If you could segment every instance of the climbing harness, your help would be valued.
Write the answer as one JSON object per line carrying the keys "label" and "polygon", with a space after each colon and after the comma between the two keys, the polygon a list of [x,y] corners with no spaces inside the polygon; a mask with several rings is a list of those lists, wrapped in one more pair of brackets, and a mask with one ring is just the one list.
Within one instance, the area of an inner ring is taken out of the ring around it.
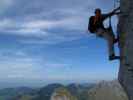
{"label": "climbing harness", "polygon": [[111,18],[110,16],[109,19],[109,28],[112,30]]}
{"label": "climbing harness", "polygon": [[108,31],[113,32],[113,30],[111,20],[111,15],[109,18],[109,27],[107,29]]}

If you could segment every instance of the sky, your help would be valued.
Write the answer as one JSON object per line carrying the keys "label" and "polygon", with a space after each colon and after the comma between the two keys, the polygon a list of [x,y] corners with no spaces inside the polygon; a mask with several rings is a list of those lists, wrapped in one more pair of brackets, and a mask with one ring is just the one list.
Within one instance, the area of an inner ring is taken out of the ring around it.
{"label": "sky", "polygon": [[[106,13],[112,10],[114,6],[114,0],[27,0],[0,0],[0,81],[1,87],[16,86],[40,86],[48,83],[59,82],[69,83],[70,82],[95,82],[103,80],[109,80],[116,79],[117,77],[119,66],[119,61],[114,61],[110,62],[108,59],[107,44],[105,40],[98,38],[94,35],[87,32],[87,27],[89,16],[93,15],[94,9],[97,8],[101,8],[105,14]],[[113,22],[112,20],[114,30],[115,32],[117,22],[116,17],[113,17]],[[117,53],[118,55],[118,45],[115,45]],[[109,25],[105,21],[105,26]]]}

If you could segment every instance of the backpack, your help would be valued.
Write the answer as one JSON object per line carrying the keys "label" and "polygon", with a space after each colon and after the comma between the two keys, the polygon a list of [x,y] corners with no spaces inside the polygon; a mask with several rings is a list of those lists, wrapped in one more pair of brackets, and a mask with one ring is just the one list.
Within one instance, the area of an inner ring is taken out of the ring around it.
{"label": "backpack", "polygon": [[90,31],[90,33],[95,33],[95,32],[97,28],[96,27],[93,23],[94,23],[94,16],[92,16],[89,18],[88,31]]}

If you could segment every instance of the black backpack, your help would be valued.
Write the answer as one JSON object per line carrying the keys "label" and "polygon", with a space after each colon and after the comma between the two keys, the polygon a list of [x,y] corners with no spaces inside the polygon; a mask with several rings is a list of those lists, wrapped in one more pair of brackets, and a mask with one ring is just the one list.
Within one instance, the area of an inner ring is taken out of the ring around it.
{"label": "black backpack", "polygon": [[95,33],[95,32],[97,28],[96,27],[93,23],[94,23],[94,16],[92,16],[89,18],[88,31],[90,31],[90,33]]}

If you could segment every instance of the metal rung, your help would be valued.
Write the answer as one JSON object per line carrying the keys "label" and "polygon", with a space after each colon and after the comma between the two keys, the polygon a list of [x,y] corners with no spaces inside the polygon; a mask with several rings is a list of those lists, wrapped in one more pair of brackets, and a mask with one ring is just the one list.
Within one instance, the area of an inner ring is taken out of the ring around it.
{"label": "metal rung", "polygon": [[128,69],[128,71],[133,72],[133,69]]}

